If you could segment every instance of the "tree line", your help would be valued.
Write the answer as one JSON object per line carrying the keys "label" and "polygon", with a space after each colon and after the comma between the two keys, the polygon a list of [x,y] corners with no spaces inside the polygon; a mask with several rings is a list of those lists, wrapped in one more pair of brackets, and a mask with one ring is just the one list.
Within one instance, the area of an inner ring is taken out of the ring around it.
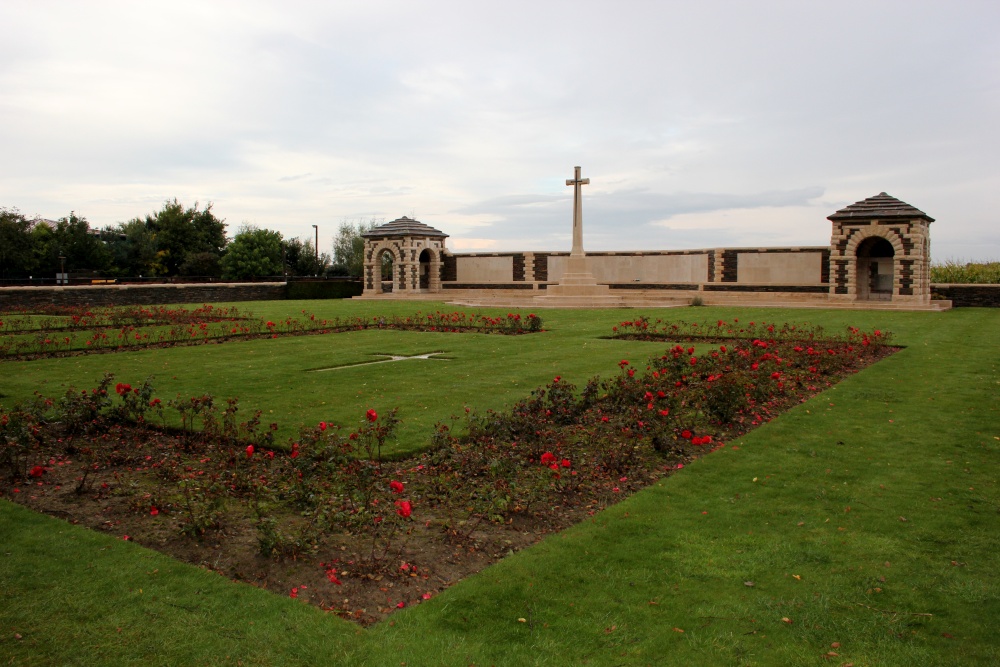
{"label": "tree line", "polygon": [[92,229],[88,221],[74,212],[54,222],[28,218],[15,208],[0,208],[0,278],[7,280],[34,278],[52,279],[59,272],[111,278],[140,277],[212,277],[233,280],[270,276],[360,276],[362,272],[364,239],[360,235],[381,221],[355,222],[345,221],[340,224],[331,255],[318,251],[311,239],[285,238],[279,232],[247,224],[241,225],[231,239],[226,236],[227,224],[213,213],[211,203],[202,210],[198,204],[187,208],[175,199],[166,202],[159,211],[105,228]]}

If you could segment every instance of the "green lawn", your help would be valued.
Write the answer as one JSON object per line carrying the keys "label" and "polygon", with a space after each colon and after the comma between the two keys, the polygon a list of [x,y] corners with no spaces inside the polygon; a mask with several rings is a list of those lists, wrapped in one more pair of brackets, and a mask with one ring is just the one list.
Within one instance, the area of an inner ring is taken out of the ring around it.
{"label": "green lawn", "polygon": [[[1000,461],[1000,312],[980,309],[917,313],[692,308],[661,311],[554,311],[542,313],[548,333],[521,337],[363,332],[0,365],[3,403],[35,391],[58,394],[64,384],[89,385],[107,369],[129,382],[154,374],[161,397],[208,392],[272,411],[281,425],[359,418],[365,409],[400,406],[404,425],[400,449],[420,448],[429,425],[463,408],[501,407],[557,374],[579,384],[594,373],[613,374],[621,357],[641,362],[662,345],[601,340],[614,322],[641,314],[708,321],[730,318],[821,323],[831,330],[850,325],[891,330],[906,349],[584,524],[542,542],[367,631],[293,600],[235,583],[147,550],[0,502],[0,664],[17,664],[672,665],[992,665],[1000,662],[1000,495],[996,486]],[[408,303],[272,302],[241,305],[272,319],[307,308],[321,315],[414,311]],[[364,360],[373,352],[414,353],[444,350],[449,361],[410,361],[307,374],[305,369]]]}

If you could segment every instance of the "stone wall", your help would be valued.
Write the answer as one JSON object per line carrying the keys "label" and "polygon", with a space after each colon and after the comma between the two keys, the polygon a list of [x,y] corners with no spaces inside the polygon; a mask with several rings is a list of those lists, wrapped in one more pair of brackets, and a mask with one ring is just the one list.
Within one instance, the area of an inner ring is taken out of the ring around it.
{"label": "stone wall", "polygon": [[286,299],[286,283],[211,283],[204,284],[117,285],[49,287],[10,287],[0,288],[0,310],[37,307],[43,305],[76,306],[142,305],[189,303],[209,303],[272,300]]}
{"label": "stone wall", "polygon": [[996,308],[1000,307],[1000,285],[976,284],[931,284],[931,290],[932,298],[951,300],[954,307],[989,307]]}
{"label": "stone wall", "polygon": [[[675,251],[655,250],[647,251],[587,252],[588,267],[598,282],[627,290],[631,284],[636,289],[678,289],[675,285],[730,283],[760,285],[799,286],[810,292],[824,292],[818,286],[829,286],[829,249],[825,247],[793,247],[789,248],[724,248]],[[544,288],[544,283],[558,283],[565,272],[569,254],[565,252],[528,252],[524,253],[495,253],[449,254],[445,256],[442,274],[442,286],[446,289],[472,284],[479,286],[525,281],[539,283],[538,288]]]}
{"label": "stone wall", "polygon": [[[588,267],[598,282],[603,284],[622,283],[657,284],[704,282],[709,281],[709,264],[707,251],[687,252],[668,252],[609,252],[587,253]],[[559,282],[566,270],[569,255],[553,254],[548,255],[548,282]]]}

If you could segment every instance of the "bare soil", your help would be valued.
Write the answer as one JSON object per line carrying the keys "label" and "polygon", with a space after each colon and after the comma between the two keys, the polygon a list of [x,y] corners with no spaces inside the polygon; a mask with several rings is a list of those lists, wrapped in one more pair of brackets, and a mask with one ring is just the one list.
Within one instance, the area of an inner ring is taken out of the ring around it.
{"label": "bare soil", "polygon": [[[183,508],[157,501],[157,488],[162,488],[155,462],[161,452],[177,449],[183,436],[114,424],[106,433],[45,438],[48,444],[36,451],[45,471],[16,481],[0,480],[0,496],[34,510],[156,550],[184,562],[212,571],[233,580],[264,588],[280,595],[289,595],[365,625],[378,622],[399,608],[418,604],[464,578],[591,515],[670,472],[660,467],[619,482],[613,495],[602,494],[586,499],[579,494],[551,497],[546,504],[514,514],[505,524],[448,515],[444,508],[419,504],[413,520],[394,536],[387,548],[380,542],[374,550],[371,538],[345,531],[326,533],[315,548],[289,558],[266,557],[260,554],[258,532],[250,511],[231,501],[219,526],[198,535],[185,534]],[[111,444],[113,464],[85,473],[92,465],[84,452],[98,441]],[[393,463],[405,469],[407,460]]]}

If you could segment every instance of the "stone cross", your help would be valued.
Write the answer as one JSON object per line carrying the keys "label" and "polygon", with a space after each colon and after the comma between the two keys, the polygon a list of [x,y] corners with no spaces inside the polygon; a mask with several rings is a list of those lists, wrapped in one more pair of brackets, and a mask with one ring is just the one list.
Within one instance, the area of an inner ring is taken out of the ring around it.
{"label": "stone cross", "polygon": [[581,178],[581,167],[576,165],[574,179],[567,179],[565,184],[574,186],[573,225],[573,243],[571,255],[575,257],[584,255],[583,246],[582,223],[582,191],[581,186],[591,183],[589,178]]}

